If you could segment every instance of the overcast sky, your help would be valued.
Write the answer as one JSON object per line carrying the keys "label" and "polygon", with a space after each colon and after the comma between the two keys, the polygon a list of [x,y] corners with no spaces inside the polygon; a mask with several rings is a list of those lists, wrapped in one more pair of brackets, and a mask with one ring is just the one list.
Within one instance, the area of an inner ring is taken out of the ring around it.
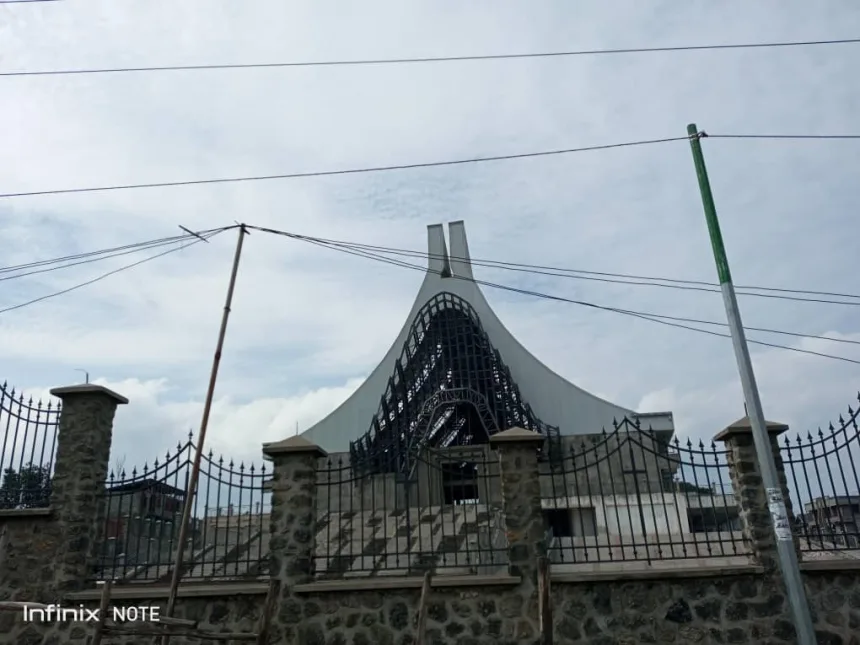
{"label": "overcast sky", "polygon": [[[0,193],[325,170],[486,156],[680,136],[690,121],[711,134],[859,134],[858,45],[423,64],[0,78]],[[684,142],[473,165],[335,177],[1,199],[0,220],[4,266],[142,241],[241,221],[308,234],[418,250],[426,248],[426,224],[464,219],[474,258],[711,281],[716,278],[689,146]],[[71,0],[53,3],[0,6],[0,70],[414,57],[847,38],[860,34],[860,5],[856,1],[644,2],[302,2],[199,0]],[[379,361],[400,329],[422,278],[420,274],[258,232],[247,239],[216,395],[210,438],[212,448],[236,459],[259,460],[261,444],[306,428],[344,400]],[[57,298],[0,315],[0,378],[35,395],[82,380],[81,369],[131,400],[116,418],[113,453],[129,466],[160,455],[199,422],[235,240],[231,232]],[[858,293],[857,260],[860,141],[745,141],[708,139],[703,143],[736,283]],[[579,386],[640,412],[674,410],[678,435],[708,438],[744,413],[730,341],[591,309],[485,290],[504,323],[538,358]],[[834,420],[857,396],[860,366],[776,349],[751,348],[767,416],[804,431]],[[723,321],[725,314],[718,294],[605,284],[478,268],[476,277],[622,308]],[[860,341],[860,310],[855,307],[742,298],[745,324]],[[146,253],[0,283],[0,309],[65,288],[145,257]],[[846,344],[751,334],[754,338],[860,359],[860,348]]]}

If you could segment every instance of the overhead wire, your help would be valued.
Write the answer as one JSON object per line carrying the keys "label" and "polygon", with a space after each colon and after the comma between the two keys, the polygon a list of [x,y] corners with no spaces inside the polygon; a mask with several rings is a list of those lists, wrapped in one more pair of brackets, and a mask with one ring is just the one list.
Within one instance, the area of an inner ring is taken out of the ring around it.
{"label": "overhead wire", "polygon": [[19,76],[81,75],[181,71],[226,70],[275,68],[310,67],[370,66],[504,60],[521,59],[555,58],[585,56],[683,52],[717,50],[758,49],[853,44],[860,43],[860,38],[794,41],[653,47],[621,48],[524,53],[423,57],[409,57],[378,59],[367,59],[254,63],[239,63],[102,68],[80,68],[53,70],[29,70],[0,72],[0,76],[12,77]]}
{"label": "overhead wire", "polygon": [[[539,298],[564,302],[581,306],[630,316],[669,326],[730,339],[731,335],[681,324],[672,321],[701,322],[694,319],[666,316],[617,308],[511,286],[472,278],[470,280],[480,285]],[[359,249],[346,246],[327,243],[321,240],[274,229],[248,225],[248,228],[303,241],[334,250],[418,271],[442,274],[442,272]],[[859,365],[859,360],[758,340],[748,339],[749,343],[832,359]],[[840,340],[797,333],[797,336],[831,341]],[[706,324],[723,326],[728,324],[705,321]],[[456,279],[467,279],[452,273],[449,277]],[[860,344],[855,341],[849,341],[853,344]],[[788,332],[790,336],[796,332]]]}
{"label": "overhead wire", "polygon": [[12,306],[0,309],[0,314],[14,311],[45,300],[69,293],[103,280],[111,276],[167,255],[184,249],[196,244],[207,241],[227,228],[225,228],[216,230],[197,236],[192,235],[186,236],[191,239],[189,242],[135,262],[104,273],[94,278],[67,288]]}
{"label": "overhead wire", "polygon": [[[191,239],[194,235],[185,234],[130,244],[117,247],[56,258],[37,261],[14,266],[0,267],[0,281],[6,281],[73,267],[140,252],[173,244],[183,240]],[[220,231],[235,227],[230,226],[200,231],[197,235],[205,235],[214,231]],[[12,275],[2,275],[7,273],[12,273]]]}
{"label": "overhead wire", "polygon": [[[126,184],[4,193],[0,194],[0,198],[14,198],[66,194],[88,193],[124,190],[251,182],[347,175],[409,170],[533,158],[557,156],[569,154],[657,144],[681,141],[689,141],[690,136],[678,136],[598,145],[510,154],[436,161],[331,170],[312,171],[263,175],[131,184]],[[860,135],[755,135],[760,139],[860,139]],[[753,135],[703,135],[712,138],[752,138]]]}
{"label": "overhead wire", "polygon": [[344,175],[406,170],[520,159],[561,155],[580,152],[585,152],[689,140],[689,136],[683,136],[580,147],[511,154],[438,161],[323,171],[315,171],[239,177],[120,185],[81,188],[57,189],[0,194],[0,198],[10,198],[62,194],[102,192],[121,190],[231,183]]}
{"label": "overhead wire", "polygon": [[[719,284],[699,281],[602,272],[492,260],[470,258],[468,261],[473,265],[555,277],[637,286],[648,286],[705,292],[720,293]],[[781,299],[792,301],[860,306],[860,295],[841,293],[757,286],[738,286],[737,289],[776,292],[777,295],[740,291],[737,295]],[[394,255],[402,255],[410,257],[431,257],[435,255],[428,252],[314,237],[316,240],[333,244],[341,244],[357,248]],[[805,294],[857,299],[858,303],[812,298],[800,298],[784,295],[778,295],[784,293]],[[466,259],[447,254],[450,260],[464,260]]]}

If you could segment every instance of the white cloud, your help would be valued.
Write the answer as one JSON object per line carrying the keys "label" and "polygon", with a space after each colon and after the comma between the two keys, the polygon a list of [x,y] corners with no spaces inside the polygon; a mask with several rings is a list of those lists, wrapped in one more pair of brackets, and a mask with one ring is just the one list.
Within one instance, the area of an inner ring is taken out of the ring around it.
{"label": "white cloud", "polygon": [[[710,133],[855,133],[860,92],[852,83],[855,49],[846,46],[413,65],[9,78],[2,79],[0,177],[4,192],[336,169],[681,136],[691,120]],[[411,249],[423,249],[425,224],[465,218],[473,256],[589,269],[712,280],[715,275],[688,145],[680,143],[530,160],[354,176],[65,195],[0,200],[5,265],[178,234],[178,224],[197,229],[243,221],[315,235]],[[860,17],[850,0],[820,6],[804,2],[662,5],[548,2],[521,7],[493,4],[364,2],[361,11],[317,3],[91,2],[8,8],[1,11],[2,70],[393,57],[833,38],[857,33]],[[240,458],[259,456],[259,444],[304,427],[335,407],[384,354],[408,311],[421,274],[254,232],[247,241],[227,338],[211,432],[211,445]],[[235,239],[229,233],[75,292],[0,316],[1,377],[34,390],[78,380],[80,367],[132,400],[118,417],[115,451],[134,457],[162,452],[198,424]],[[859,149],[854,142],[757,142],[708,139],[705,149],[736,282],[854,292]],[[487,291],[508,327],[549,366],[588,390],[644,411],[672,408],[681,433],[708,436],[743,412],[729,341],[579,307]],[[767,416],[806,428],[836,416],[852,398],[860,376],[857,366],[787,352],[753,349]],[[624,308],[723,321],[719,295],[539,277],[478,268],[479,277]],[[859,338],[855,308],[741,298],[746,324]],[[136,259],[136,255],[0,284],[0,308],[64,288]],[[856,347],[827,343],[825,351],[860,359]]]}

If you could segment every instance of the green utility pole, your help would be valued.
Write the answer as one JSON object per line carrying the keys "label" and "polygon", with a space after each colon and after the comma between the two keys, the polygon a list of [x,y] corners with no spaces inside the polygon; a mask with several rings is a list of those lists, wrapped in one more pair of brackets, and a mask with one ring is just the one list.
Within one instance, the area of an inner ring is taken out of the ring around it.
{"label": "green utility pole", "polygon": [[803,584],[785,504],[765,420],[726,255],[700,142],[701,134],[694,123],[687,127],[712,246],[745,401],[763,482],[766,489],[780,568],[786,589],[800,645],[816,645],[816,639],[808,603]]}

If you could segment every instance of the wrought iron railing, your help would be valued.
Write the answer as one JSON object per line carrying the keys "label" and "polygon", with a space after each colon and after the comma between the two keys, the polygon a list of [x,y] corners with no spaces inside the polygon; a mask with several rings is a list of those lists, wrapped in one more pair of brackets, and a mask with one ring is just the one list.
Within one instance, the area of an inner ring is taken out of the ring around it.
{"label": "wrought iron railing", "polygon": [[61,407],[59,402],[49,401],[45,405],[40,399],[34,402],[33,398],[11,389],[4,383],[0,388],[0,430],[3,434],[0,456],[0,509],[48,507],[50,498],[51,482]]}
{"label": "wrought iron railing", "polygon": [[551,561],[557,564],[578,564],[632,561],[652,561],[743,556],[750,551],[743,538],[725,452],[715,445],[669,438],[668,434],[641,429],[639,422],[626,419],[613,425],[613,431],[585,437],[561,437],[559,445],[547,446],[541,468],[541,489]]}
{"label": "wrought iron railing", "polygon": [[840,416],[836,425],[830,424],[826,431],[820,429],[814,434],[810,432],[804,437],[796,434],[793,438],[786,436],[781,438],[780,454],[784,463],[789,486],[792,490],[795,531],[801,551],[815,553],[819,558],[828,554],[845,557],[860,557],[860,458],[860,431],[858,427],[858,410],[849,407],[847,417]]}
{"label": "wrought iron railing", "polygon": [[[130,473],[111,473],[106,486],[105,523],[95,578],[131,581],[167,580],[171,574],[176,554],[179,526],[195,451],[191,436],[186,443],[178,445],[174,453]],[[254,578],[268,574],[269,496],[265,486],[267,475],[265,466],[238,464],[217,458],[211,453],[202,457],[200,473],[183,560],[182,579],[205,579]]]}
{"label": "wrought iron railing", "polygon": [[484,445],[441,449],[424,448],[415,458],[415,465],[402,475],[384,467],[381,473],[373,474],[349,464],[349,454],[331,456],[318,471],[316,545],[314,556],[314,573],[319,580],[366,576],[413,575],[430,570],[439,575],[499,572],[507,569],[507,543],[504,535],[498,459]]}

